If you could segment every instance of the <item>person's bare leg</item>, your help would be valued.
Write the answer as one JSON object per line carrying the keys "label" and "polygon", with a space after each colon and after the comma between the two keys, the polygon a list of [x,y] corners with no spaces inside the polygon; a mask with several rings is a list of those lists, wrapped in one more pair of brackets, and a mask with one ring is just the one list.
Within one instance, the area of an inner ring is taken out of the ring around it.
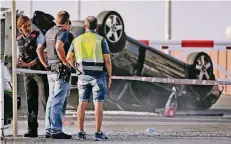
{"label": "person's bare leg", "polygon": [[77,111],[77,115],[78,127],[81,132],[84,132],[84,127],[85,113],[86,107],[87,109],[88,102],[79,102],[78,108]]}
{"label": "person's bare leg", "polygon": [[103,102],[94,102],[95,110],[95,114],[96,128],[96,132],[101,132],[102,121],[103,119]]}

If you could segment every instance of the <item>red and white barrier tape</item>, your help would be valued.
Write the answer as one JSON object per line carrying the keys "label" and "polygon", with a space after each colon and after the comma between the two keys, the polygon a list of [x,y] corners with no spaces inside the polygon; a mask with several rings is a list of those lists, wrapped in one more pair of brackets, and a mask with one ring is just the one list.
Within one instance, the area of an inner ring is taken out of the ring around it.
{"label": "red and white barrier tape", "polygon": [[160,41],[140,40],[138,41],[142,42],[146,44],[157,49],[164,49],[175,50],[192,49],[201,49],[218,50],[231,50],[231,41],[223,41],[205,40],[184,40],[176,41],[172,40]]}
{"label": "red and white barrier tape", "polygon": [[[129,76],[112,76],[112,79],[121,80],[125,80],[140,81],[154,83],[161,83],[178,84],[196,85],[231,85],[231,80],[221,81],[207,80],[189,79],[181,79],[169,78],[151,77],[147,77]],[[49,71],[39,71],[35,70],[21,69],[17,68],[15,71],[18,73],[25,73],[42,74],[51,74],[51,72]],[[72,72],[72,76],[77,76],[77,74],[73,74]]]}

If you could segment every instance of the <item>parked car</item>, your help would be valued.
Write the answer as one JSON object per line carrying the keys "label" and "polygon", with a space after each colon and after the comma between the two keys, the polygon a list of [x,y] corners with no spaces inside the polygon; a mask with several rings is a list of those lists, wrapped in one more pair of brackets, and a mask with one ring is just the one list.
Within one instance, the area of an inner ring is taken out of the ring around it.
{"label": "parked car", "polygon": [[[7,67],[6,63],[1,60],[1,67],[3,68],[4,80],[4,125],[6,125],[10,124],[13,117],[13,105],[12,84],[11,74],[8,67]],[[21,100],[19,96],[17,96],[17,110],[19,110],[21,106]]]}

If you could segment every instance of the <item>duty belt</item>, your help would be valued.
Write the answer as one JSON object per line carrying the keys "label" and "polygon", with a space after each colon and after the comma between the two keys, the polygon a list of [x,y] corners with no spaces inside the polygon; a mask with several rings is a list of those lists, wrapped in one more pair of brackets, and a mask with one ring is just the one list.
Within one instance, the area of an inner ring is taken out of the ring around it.
{"label": "duty belt", "polygon": [[59,75],[59,79],[63,79],[65,82],[69,82],[71,74],[71,70],[65,66],[65,65],[61,63],[56,63],[58,64],[51,64],[51,71],[57,73]]}

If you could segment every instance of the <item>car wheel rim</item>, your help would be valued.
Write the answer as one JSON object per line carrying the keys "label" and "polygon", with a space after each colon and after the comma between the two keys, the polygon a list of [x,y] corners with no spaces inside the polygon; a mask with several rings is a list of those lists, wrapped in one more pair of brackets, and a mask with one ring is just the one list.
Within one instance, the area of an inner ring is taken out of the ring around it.
{"label": "car wheel rim", "polygon": [[122,20],[116,15],[111,15],[107,18],[106,23],[104,29],[106,36],[106,37],[110,42],[115,43],[119,41],[122,36],[123,32],[123,28],[124,30]]}
{"label": "car wheel rim", "polygon": [[198,58],[196,62],[197,78],[200,80],[209,80],[211,78],[212,64],[209,58],[210,57],[204,56],[206,55],[202,55],[199,57]]}

